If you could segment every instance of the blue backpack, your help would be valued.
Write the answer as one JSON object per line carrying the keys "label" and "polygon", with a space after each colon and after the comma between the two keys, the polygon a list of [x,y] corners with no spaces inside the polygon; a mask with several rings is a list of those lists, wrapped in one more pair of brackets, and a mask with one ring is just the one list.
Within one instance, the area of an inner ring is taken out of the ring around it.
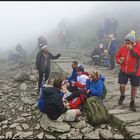
{"label": "blue backpack", "polygon": [[38,106],[39,109],[42,113],[44,108],[44,107],[43,94],[44,93],[42,93],[39,99]]}

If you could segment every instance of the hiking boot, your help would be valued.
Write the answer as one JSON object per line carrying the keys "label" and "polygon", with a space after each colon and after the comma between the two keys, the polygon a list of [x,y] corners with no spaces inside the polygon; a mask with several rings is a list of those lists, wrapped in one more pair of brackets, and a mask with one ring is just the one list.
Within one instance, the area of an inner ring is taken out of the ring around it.
{"label": "hiking boot", "polygon": [[130,104],[130,109],[135,112],[136,112],[136,107],[134,101],[131,101]]}
{"label": "hiking boot", "polygon": [[125,100],[125,96],[120,96],[118,103],[120,105],[124,104],[123,103],[124,98]]}

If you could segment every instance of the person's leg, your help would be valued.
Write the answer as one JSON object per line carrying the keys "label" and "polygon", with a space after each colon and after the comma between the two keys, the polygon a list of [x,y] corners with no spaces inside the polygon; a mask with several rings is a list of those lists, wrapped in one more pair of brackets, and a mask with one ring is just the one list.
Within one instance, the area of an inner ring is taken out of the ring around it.
{"label": "person's leg", "polygon": [[40,91],[41,86],[43,77],[43,73],[39,71],[39,75],[38,86],[38,91]]}
{"label": "person's leg", "polygon": [[125,99],[125,86],[127,85],[123,84],[120,84],[120,90],[119,88],[121,95],[119,99],[118,104],[121,105],[123,104],[123,100]]}
{"label": "person's leg", "polygon": [[112,69],[116,68],[115,67],[115,54],[113,54],[112,57]]}
{"label": "person's leg", "polygon": [[137,92],[137,88],[139,85],[139,77],[135,76],[131,75],[133,76],[130,76],[131,88],[131,96],[130,107],[132,111],[136,111],[135,100],[135,99]]}
{"label": "person's leg", "polygon": [[81,113],[80,109],[75,109],[76,111],[76,118],[82,115],[82,111]]}
{"label": "person's leg", "polygon": [[132,111],[136,111],[135,100],[136,95],[137,91],[137,87],[131,86],[131,98],[130,107]]}
{"label": "person's leg", "polygon": [[110,59],[110,68],[111,70],[115,68],[115,58],[114,54],[111,54]]}
{"label": "person's leg", "polygon": [[45,80],[46,82],[49,77],[50,71],[50,69],[47,69],[45,73]]}
{"label": "person's leg", "polygon": [[123,100],[125,99],[125,87],[128,81],[129,76],[126,74],[122,72],[120,72],[119,75],[118,83],[120,84],[119,91],[120,89],[120,95],[121,93],[119,100],[118,99],[118,104],[121,105],[123,104]]}

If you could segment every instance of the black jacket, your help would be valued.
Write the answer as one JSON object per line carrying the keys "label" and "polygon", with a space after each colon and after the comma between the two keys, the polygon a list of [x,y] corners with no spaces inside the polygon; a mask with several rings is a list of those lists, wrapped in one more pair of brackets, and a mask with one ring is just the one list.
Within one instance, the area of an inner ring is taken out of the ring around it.
{"label": "black jacket", "polygon": [[59,118],[61,114],[65,113],[68,109],[64,106],[62,100],[62,95],[61,97],[60,92],[57,88],[53,87],[43,87],[42,91],[43,95],[44,103],[45,108],[44,109],[44,113],[47,114],[47,115],[50,119],[55,120]]}
{"label": "black jacket", "polygon": [[45,59],[43,55],[42,56],[42,51],[39,51],[36,56],[36,69],[42,72],[45,72],[46,70],[50,70],[50,64],[51,66],[50,59],[56,59],[60,57],[62,55],[60,54],[55,55],[57,56],[52,55],[49,51],[48,54],[47,64],[46,68],[44,64],[45,60]]}

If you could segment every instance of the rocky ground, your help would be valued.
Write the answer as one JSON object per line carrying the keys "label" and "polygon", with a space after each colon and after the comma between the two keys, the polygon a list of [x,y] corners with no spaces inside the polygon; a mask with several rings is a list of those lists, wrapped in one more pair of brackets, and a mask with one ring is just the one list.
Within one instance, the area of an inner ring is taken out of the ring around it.
{"label": "rocky ground", "polygon": [[85,113],[75,122],[68,123],[64,122],[55,122],[50,120],[43,114],[39,112],[37,105],[39,97],[37,94],[37,74],[35,70],[35,66],[34,59],[28,59],[25,65],[20,65],[9,62],[0,63],[0,127],[0,139],[5,139],[10,138],[15,139],[19,138],[20,139],[29,138],[33,139],[37,138],[42,139],[44,138],[49,139],[99,139],[103,138],[108,139],[117,139],[132,138],[136,139],[140,138],[140,102],[139,89],[137,95],[136,102],[137,112],[132,112],[129,107],[130,97],[130,85],[127,86],[126,94],[126,98],[123,105],[119,106],[117,103],[119,96],[119,86],[117,82],[117,76],[118,70],[116,69],[111,71],[101,67],[93,66],[93,64],[89,64],[89,56],[87,52],[86,54],[77,48],[60,49],[51,49],[53,54],[60,52],[62,54],[61,58],[56,60],[52,62],[52,70],[63,71],[70,73],[71,71],[71,62],[74,60],[78,60],[79,62],[84,64],[86,72],[92,69],[99,70],[104,77],[105,75],[106,81],[105,81],[108,91],[108,93],[105,101],[104,102],[109,112],[112,116],[111,118],[113,122],[112,124],[104,124],[97,126],[92,126],[89,124]]}

